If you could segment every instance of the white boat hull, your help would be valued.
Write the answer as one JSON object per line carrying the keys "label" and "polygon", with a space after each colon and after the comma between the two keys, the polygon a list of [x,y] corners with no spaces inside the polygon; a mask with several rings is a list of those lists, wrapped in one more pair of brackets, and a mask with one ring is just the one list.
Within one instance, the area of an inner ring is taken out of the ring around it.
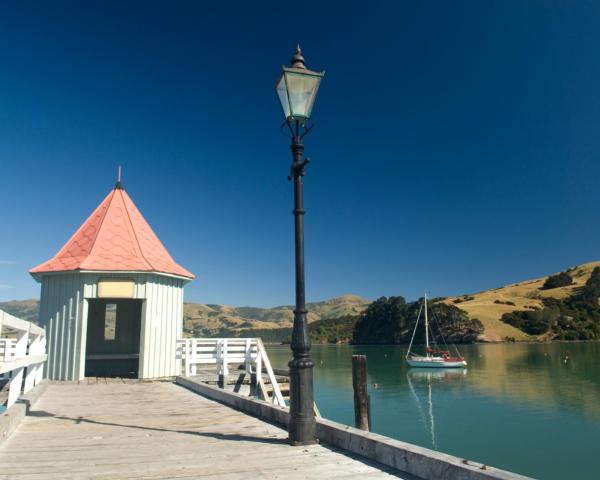
{"label": "white boat hull", "polygon": [[410,367],[437,368],[464,368],[467,366],[467,362],[464,360],[451,361],[445,360],[440,357],[413,357],[405,359]]}

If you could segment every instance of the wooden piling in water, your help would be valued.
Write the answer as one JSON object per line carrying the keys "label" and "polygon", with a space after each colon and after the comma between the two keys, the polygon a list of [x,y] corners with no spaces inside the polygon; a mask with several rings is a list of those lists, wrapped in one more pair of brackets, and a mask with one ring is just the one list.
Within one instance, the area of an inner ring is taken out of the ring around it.
{"label": "wooden piling in water", "polygon": [[367,359],[366,355],[352,355],[352,377],[354,396],[355,426],[359,429],[369,431],[370,406],[367,382]]}

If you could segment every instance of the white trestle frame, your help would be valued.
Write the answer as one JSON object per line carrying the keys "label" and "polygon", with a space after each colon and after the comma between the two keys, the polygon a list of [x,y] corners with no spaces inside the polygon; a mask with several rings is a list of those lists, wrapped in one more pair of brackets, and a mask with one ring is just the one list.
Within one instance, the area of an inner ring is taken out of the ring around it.
{"label": "white trestle frame", "polygon": [[215,365],[217,374],[225,377],[229,376],[229,365],[244,365],[245,372],[249,374],[256,374],[258,386],[264,397],[269,398],[265,384],[262,377],[262,371],[266,369],[266,374],[272,386],[273,392],[271,399],[274,404],[286,407],[285,401],[263,344],[261,338],[218,338],[214,339],[200,338],[189,338],[178,341],[178,361],[182,363],[179,371],[183,371],[183,376],[192,376],[197,375],[197,365]]}
{"label": "white trestle frame", "polygon": [[20,319],[0,310],[0,376],[8,380],[8,397],[6,408],[9,409],[18,399],[22,391],[26,394],[42,381],[44,365],[47,357],[46,352],[46,333],[44,329],[30,322]]}

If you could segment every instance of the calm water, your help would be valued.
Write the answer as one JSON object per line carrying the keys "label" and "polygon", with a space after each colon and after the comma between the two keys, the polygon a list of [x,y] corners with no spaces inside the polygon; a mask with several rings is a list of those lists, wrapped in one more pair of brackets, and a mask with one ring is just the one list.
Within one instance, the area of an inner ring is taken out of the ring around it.
{"label": "calm water", "polygon": [[[323,416],[342,423],[354,425],[351,378],[351,355],[355,353],[366,354],[368,359],[373,431],[395,438],[542,479],[600,479],[600,343],[559,343],[553,344],[497,344],[465,346],[460,349],[470,365],[466,371],[409,369],[404,362],[405,346],[314,346],[312,355],[315,362],[315,393],[318,406]],[[274,367],[285,368],[290,356],[288,347],[271,345],[266,347]]]}

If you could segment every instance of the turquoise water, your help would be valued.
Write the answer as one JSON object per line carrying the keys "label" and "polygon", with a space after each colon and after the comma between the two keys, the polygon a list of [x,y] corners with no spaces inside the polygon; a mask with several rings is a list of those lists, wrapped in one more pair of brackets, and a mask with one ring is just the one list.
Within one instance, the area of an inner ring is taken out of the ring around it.
{"label": "turquoise water", "polygon": [[[461,349],[469,364],[467,371],[410,369],[404,364],[405,346],[314,346],[311,354],[315,362],[315,395],[318,406],[323,416],[351,426],[354,422],[351,377],[351,354],[367,354],[371,402],[372,431],[391,437],[541,479],[600,479],[600,342],[544,344],[487,344],[466,346]],[[290,356],[289,347],[268,345],[268,353],[274,367],[285,368]]]}

